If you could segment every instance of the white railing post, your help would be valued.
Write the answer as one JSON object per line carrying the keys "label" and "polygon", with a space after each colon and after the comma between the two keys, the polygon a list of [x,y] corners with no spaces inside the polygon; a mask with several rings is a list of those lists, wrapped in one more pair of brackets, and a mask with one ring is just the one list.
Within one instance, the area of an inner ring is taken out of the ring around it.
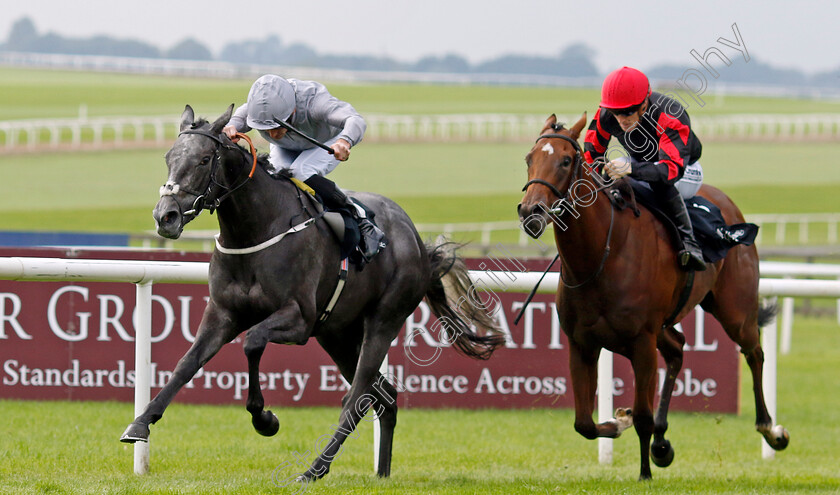
{"label": "white railing post", "polygon": [[[837,299],[836,306],[837,316],[837,320],[839,326],[840,324],[840,299]],[[840,276],[839,277],[838,275],[837,280],[840,281]]]}
{"label": "white railing post", "polygon": [[[782,302],[781,329],[781,335],[780,352],[782,355],[786,355],[790,353],[792,342],[792,332],[794,313],[794,298],[790,297],[783,297]],[[791,279],[791,276],[785,276],[784,279]]]}
{"label": "white railing post", "polygon": [[[380,419],[376,413],[376,408],[372,407],[374,416],[373,435],[373,462],[374,472],[378,472],[379,456],[379,452],[381,440],[381,428]],[[383,378],[388,376],[388,358],[387,353],[380,366],[379,371]]]}
{"label": "white railing post", "polygon": [[[136,284],[136,309],[135,350],[135,397],[134,412],[135,418],[141,414],[150,400],[151,370],[151,320],[152,298],[152,282],[143,282]],[[150,462],[150,447],[148,442],[135,442],[134,447],[134,473],[140,475],[148,473]]]}
{"label": "white railing post", "polygon": [[[606,350],[602,350],[598,362],[598,377],[597,381],[598,397],[598,422],[600,423],[608,420],[613,417],[613,353]],[[613,458],[613,439],[609,438],[598,438],[599,464],[612,464]]]}

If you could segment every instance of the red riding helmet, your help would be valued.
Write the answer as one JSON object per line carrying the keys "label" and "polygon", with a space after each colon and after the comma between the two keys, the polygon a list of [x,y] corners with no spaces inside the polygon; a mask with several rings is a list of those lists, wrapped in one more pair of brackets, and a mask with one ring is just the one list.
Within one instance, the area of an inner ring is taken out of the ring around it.
{"label": "red riding helmet", "polygon": [[610,73],[605,79],[602,87],[600,107],[611,109],[621,109],[635,106],[641,104],[651,93],[649,81],[647,77],[639,70],[625,66]]}

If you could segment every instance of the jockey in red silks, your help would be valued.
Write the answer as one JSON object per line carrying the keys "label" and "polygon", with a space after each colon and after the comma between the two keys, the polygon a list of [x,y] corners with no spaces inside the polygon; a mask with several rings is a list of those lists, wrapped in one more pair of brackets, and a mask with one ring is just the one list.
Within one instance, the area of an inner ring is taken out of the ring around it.
{"label": "jockey in red silks", "polygon": [[[602,87],[600,107],[590,125],[585,137],[584,157],[590,165],[598,161],[604,161],[603,169],[613,181],[626,176],[648,184],[656,197],[658,207],[673,220],[679,232],[684,248],[677,254],[681,266],[688,270],[705,270],[706,266],[701,250],[694,236],[684,200],[694,196],[702,184],[702,169],[698,161],[702,151],[702,145],[692,130],[689,117],[683,106],[668,96],[651,91],[648,79],[641,71],[628,67],[623,67],[607,75]],[[613,135],[624,148],[607,147]]]}

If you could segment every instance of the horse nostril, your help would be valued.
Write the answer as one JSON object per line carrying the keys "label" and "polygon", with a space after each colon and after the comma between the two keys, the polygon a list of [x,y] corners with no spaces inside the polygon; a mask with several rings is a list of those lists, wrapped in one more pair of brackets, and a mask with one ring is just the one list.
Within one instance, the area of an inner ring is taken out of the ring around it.
{"label": "horse nostril", "polygon": [[535,212],[535,205],[531,204],[527,205],[524,205],[520,203],[517,207],[517,209],[520,220],[525,220],[532,216]]}
{"label": "horse nostril", "polygon": [[170,211],[166,213],[162,219],[162,223],[165,224],[171,224],[176,222],[178,218],[178,213],[175,211]]}

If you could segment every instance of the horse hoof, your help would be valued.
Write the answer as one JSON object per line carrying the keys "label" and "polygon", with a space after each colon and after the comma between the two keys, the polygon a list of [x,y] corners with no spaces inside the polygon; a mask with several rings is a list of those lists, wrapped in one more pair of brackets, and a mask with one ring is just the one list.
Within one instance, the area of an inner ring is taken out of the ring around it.
{"label": "horse hoof", "polygon": [[312,472],[311,469],[303,473],[302,473],[295,478],[295,481],[299,483],[304,484],[312,483],[318,480],[323,477],[326,473],[320,475],[315,472]]}
{"label": "horse hoof", "polygon": [[661,444],[653,443],[650,454],[652,460],[655,465],[661,468],[668,467],[673,461],[675,453],[673,448],[668,440],[664,440]]}
{"label": "horse hoof", "polygon": [[614,417],[617,419],[626,418],[624,417],[632,418],[632,409],[630,408],[617,408],[614,413]]}
{"label": "horse hoof", "polygon": [[633,426],[633,422],[632,411],[630,408],[617,408],[614,414],[614,420],[617,427],[616,438],[622,434],[625,430]]}
{"label": "horse hoof", "polygon": [[783,450],[788,446],[790,437],[788,432],[785,428],[780,425],[775,425],[771,430],[770,435],[773,441],[772,442],[768,442],[773,449],[778,451]]}
{"label": "horse hoof", "polygon": [[147,442],[150,434],[149,426],[144,424],[133,423],[129,425],[120,438],[120,441],[126,443]]}
{"label": "horse hoof", "polygon": [[275,435],[279,430],[279,421],[276,416],[270,411],[264,410],[257,416],[252,417],[252,423],[256,431],[261,435],[269,437]]}

